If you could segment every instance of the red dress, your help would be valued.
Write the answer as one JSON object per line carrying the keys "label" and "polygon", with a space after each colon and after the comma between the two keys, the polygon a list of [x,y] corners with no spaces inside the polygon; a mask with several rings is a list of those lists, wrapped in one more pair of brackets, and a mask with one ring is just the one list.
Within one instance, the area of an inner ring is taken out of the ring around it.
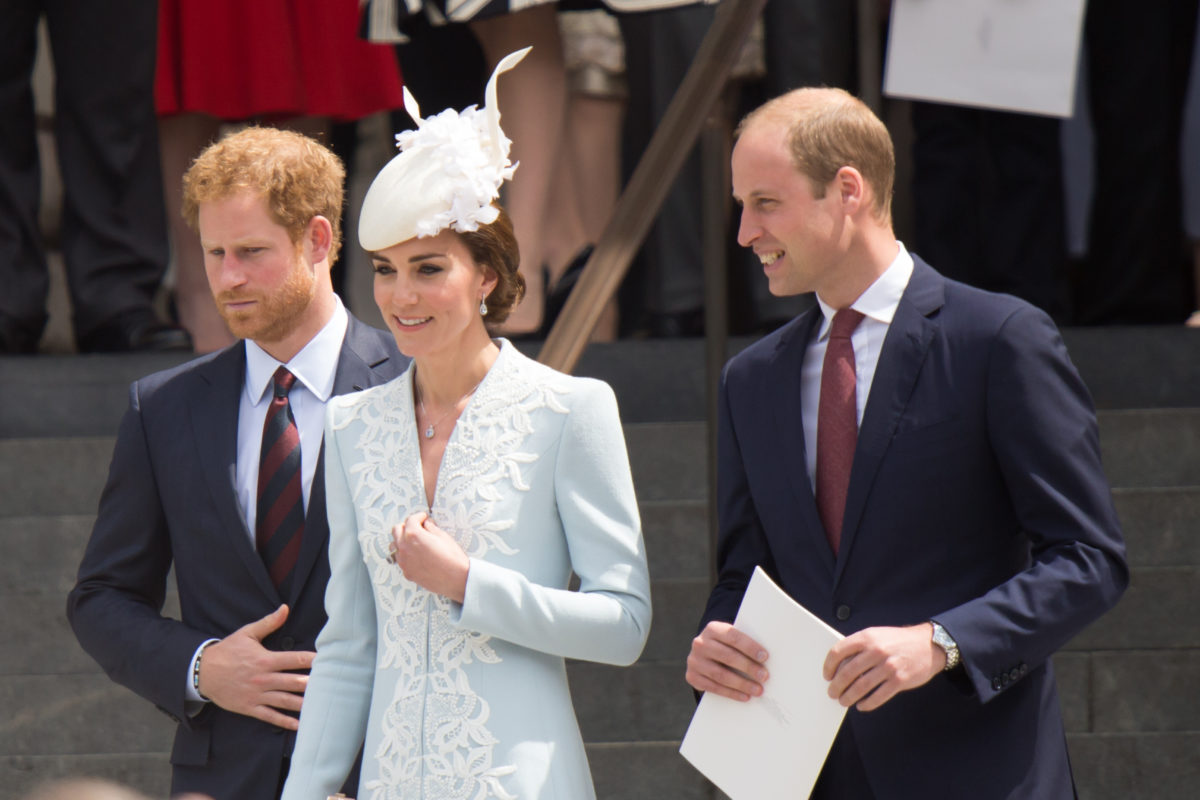
{"label": "red dress", "polygon": [[226,120],[322,115],[350,121],[378,111],[402,107],[401,77],[392,46],[371,44],[359,38],[359,0],[160,0],[156,104],[159,116],[201,111]]}

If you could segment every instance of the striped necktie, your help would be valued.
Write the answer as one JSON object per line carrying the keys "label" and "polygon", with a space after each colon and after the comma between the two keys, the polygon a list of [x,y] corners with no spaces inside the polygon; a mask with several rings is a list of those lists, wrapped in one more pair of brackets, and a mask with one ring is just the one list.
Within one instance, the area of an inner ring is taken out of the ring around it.
{"label": "striped necktie", "polygon": [[271,579],[282,595],[286,596],[287,583],[294,569],[300,549],[305,521],[301,479],[301,451],[299,433],[291,409],[288,396],[296,377],[284,367],[280,367],[273,376],[273,397],[268,408],[264,425],[259,467],[256,533],[256,547],[268,569]]}

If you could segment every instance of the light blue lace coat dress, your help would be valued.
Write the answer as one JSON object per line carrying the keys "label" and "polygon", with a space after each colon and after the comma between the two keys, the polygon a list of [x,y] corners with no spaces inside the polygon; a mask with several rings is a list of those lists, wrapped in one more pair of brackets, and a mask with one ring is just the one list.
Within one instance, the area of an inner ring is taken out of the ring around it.
{"label": "light blue lace coat dress", "polygon": [[[606,383],[560,374],[523,356],[501,339],[501,353],[455,425],[440,468],[430,516],[462,545],[472,560],[462,606],[410,583],[387,557],[392,527],[414,512],[427,510],[413,405],[413,368],[386,385],[330,400],[324,441],[332,576],[325,596],[329,620],[319,639],[283,800],[321,800],[338,791],[366,735],[358,800],[584,800],[595,796],[568,689],[564,657],[624,665],[639,657],[650,625],[649,583],[637,507],[615,398]],[[581,579],[578,592],[566,588],[572,570]]]}

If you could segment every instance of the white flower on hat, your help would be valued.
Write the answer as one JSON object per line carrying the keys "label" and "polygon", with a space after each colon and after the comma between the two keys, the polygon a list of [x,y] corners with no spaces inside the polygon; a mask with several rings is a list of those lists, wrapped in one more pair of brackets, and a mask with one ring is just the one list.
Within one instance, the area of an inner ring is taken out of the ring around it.
{"label": "white flower on hat", "polygon": [[500,213],[491,203],[498,198],[501,184],[512,177],[517,166],[509,161],[511,142],[500,129],[496,89],[497,77],[520,62],[530,47],[511,53],[499,62],[487,84],[485,109],[470,106],[460,113],[450,108],[423,120],[416,100],[405,86],[405,107],[419,127],[395,135],[400,153],[381,170],[367,192],[360,215],[359,240],[364,250],[378,251],[415,237],[431,237],[448,228],[460,232],[476,231],[480,225],[493,223]]}

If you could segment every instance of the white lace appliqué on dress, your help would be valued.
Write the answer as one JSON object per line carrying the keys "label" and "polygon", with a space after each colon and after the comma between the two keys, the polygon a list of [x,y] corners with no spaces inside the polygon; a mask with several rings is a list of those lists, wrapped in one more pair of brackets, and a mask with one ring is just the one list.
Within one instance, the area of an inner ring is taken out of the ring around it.
{"label": "white lace appliqu\u00e9 on dress", "polygon": [[[378,763],[378,777],[363,784],[370,800],[485,800],[517,800],[500,781],[517,770],[514,765],[493,765],[495,738],[488,728],[489,704],[472,690],[464,666],[473,662],[492,664],[500,661],[487,636],[460,628],[451,622],[452,603],[407,580],[387,558],[392,526],[426,507],[416,427],[412,411],[412,370],[391,384],[363,394],[339,426],[340,430],[358,421],[363,427],[356,446],[363,459],[350,470],[361,525],[358,537],[373,584],[379,619],[377,669],[395,672],[394,694],[382,718],[380,744],[373,756]],[[560,382],[525,381],[510,360],[498,360],[457,423],[442,459],[431,516],[474,558],[484,558],[491,550],[508,556],[517,552],[505,542],[504,534],[514,522],[492,518],[495,505],[507,492],[527,490],[521,470],[538,456],[520,449],[533,430],[531,415],[541,409],[568,413],[556,395],[566,390]]]}

